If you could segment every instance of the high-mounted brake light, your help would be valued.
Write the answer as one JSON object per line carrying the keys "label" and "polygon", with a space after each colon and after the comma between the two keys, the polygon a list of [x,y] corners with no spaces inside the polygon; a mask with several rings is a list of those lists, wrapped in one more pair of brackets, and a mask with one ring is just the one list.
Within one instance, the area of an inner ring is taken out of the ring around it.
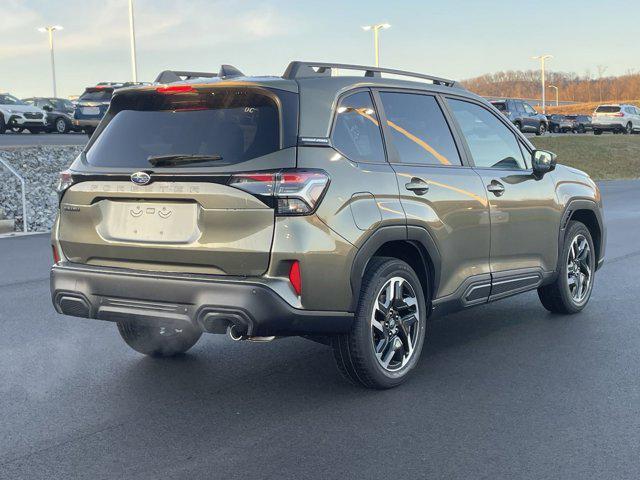
{"label": "high-mounted brake light", "polygon": [[185,93],[195,92],[195,89],[190,85],[164,85],[156,88],[156,92],[164,94]]}
{"label": "high-mounted brake light", "polygon": [[292,286],[297,295],[301,295],[302,288],[301,279],[300,264],[298,260],[295,260],[291,265],[289,275],[289,279]]}
{"label": "high-mounted brake light", "polygon": [[263,197],[267,200],[272,200],[277,215],[306,215],[312,213],[318,206],[329,184],[329,177],[326,172],[319,170],[303,170],[291,169],[277,172],[253,172],[234,175],[229,181],[229,185],[241,189],[259,197]]}

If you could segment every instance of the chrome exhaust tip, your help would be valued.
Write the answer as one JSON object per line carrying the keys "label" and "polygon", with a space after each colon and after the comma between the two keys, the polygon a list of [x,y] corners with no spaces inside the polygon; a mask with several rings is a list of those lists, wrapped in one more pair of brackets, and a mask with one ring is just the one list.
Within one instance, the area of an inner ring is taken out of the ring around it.
{"label": "chrome exhaust tip", "polygon": [[227,331],[228,336],[234,341],[241,341],[247,339],[246,335],[242,334],[240,330],[237,325],[233,324],[232,324],[228,326]]}

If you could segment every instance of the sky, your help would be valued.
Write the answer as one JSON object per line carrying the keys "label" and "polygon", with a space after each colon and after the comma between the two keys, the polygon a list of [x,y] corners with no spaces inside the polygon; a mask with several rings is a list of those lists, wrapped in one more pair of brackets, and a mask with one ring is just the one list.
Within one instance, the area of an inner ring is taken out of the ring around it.
{"label": "sky", "polygon": [[[233,64],[246,74],[281,75],[291,60],[306,60],[364,64],[373,64],[373,35],[360,29],[365,24],[388,22],[392,27],[380,33],[382,66],[417,71],[454,79],[463,79],[497,71],[537,69],[539,65],[531,57],[542,53],[555,55],[546,68],[556,71],[597,74],[599,66],[606,67],[605,75],[619,75],[640,69],[637,28],[640,23],[640,1],[636,0],[517,0],[429,0],[415,1],[341,0],[308,1],[278,0],[134,0],[139,81],[152,81],[160,71],[167,69],[217,71],[221,63]],[[65,29],[55,33],[55,52],[58,96],[80,95],[85,87],[101,81],[131,81],[127,0],[0,0],[0,92],[8,92],[20,97],[52,95],[51,70],[47,38],[36,27],[60,24]]]}

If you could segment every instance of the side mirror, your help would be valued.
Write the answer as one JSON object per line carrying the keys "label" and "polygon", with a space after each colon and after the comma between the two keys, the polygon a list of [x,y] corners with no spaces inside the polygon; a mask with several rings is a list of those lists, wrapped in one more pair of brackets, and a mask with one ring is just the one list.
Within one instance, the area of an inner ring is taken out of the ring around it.
{"label": "side mirror", "polygon": [[53,111],[53,110],[52,106],[48,105],[44,105],[43,107],[42,105],[42,109],[45,111],[49,112]]}
{"label": "side mirror", "polygon": [[557,155],[549,151],[543,150],[533,150],[531,159],[533,172],[537,178],[541,178],[547,173],[554,170],[557,163],[556,158],[557,160]]}

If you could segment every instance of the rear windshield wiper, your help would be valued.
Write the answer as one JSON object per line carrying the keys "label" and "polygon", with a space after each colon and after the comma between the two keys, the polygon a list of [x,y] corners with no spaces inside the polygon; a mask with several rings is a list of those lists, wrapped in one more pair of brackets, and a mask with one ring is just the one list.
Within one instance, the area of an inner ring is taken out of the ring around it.
{"label": "rear windshield wiper", "polygon": [[174,166],[185,165],[195,163],[199,163],[222,160],[223,156],[214,154],[210,155],[182,154],[174,154],[170,155],[148,156],[148,162],[154,167]]}

